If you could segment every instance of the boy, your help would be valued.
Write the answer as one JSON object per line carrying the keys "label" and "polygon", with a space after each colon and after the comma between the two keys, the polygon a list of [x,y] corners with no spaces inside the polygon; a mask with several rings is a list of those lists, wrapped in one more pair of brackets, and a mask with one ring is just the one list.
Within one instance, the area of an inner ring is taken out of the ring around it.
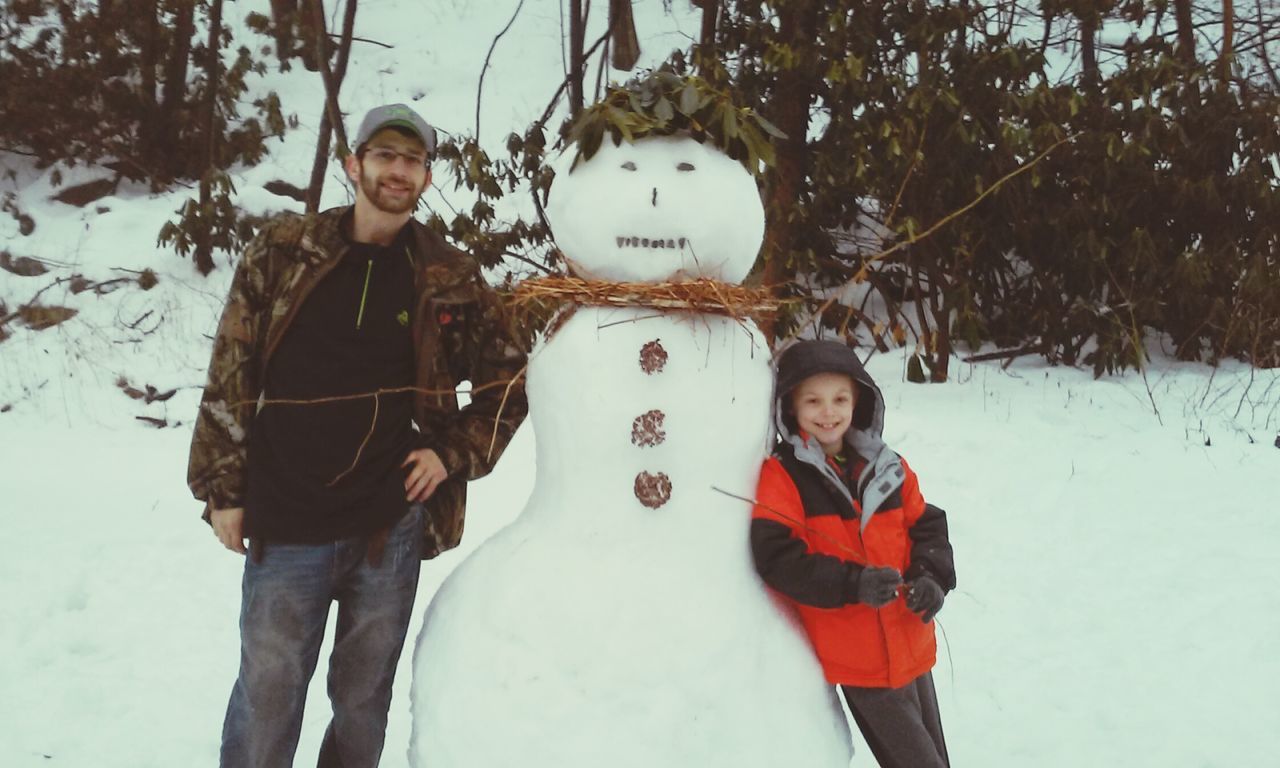
{"label": "boy", "polygon": [[779,443],[763,467],[750,531],[755,564],[766,584],[794,602],[829,682],[839,686],[859,728],[882,768],[945,768],[949,765],[931,673],[937,653],[932,620],[956,582],[944,511],[923,501],[915,474],[881,439],[884,409],[881,393],[851,349],[831,341],[806,341],[787,348],[779,359],[776,408]]}

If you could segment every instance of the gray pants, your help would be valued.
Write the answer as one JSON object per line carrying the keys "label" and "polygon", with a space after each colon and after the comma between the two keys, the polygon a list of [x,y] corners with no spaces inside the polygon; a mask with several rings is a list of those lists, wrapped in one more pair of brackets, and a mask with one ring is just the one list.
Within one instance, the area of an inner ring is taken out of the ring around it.
{"label": "gray pants", "polygon": [[841,691],[862,734],[881,768],[949,768],[949,762],[941,725],[938,703],[931,673],[927,672],[915,680],[898,689],[840,686]]}

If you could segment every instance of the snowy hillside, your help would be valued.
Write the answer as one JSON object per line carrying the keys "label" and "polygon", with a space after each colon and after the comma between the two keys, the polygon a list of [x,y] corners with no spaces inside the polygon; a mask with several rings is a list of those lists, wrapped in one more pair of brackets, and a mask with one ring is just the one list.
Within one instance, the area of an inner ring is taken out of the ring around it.
{"label": "snowy hillside", "polygon": [[[1011,365],[954,363],[951,383],[908,385],[903,351],[871,356],[867,366],[887,396],[886,439],[919,473],[925,497],[948,510],[960,584],[939,616],[945,639],[935,677],[954,766],[1098,766],[1266,766],[1280,754],[1280,702],[1271,690],[1280,678],[1280,407],[1280,372],[1172,363],[1154,341],[1149,370],[1095,381],[1088,371],[1050,367],[1029,357]],[[0,249],[42,261],[43,275],[0,274],[0,302],[11,311],[42,290],[41,302],[78,310],[76,317],[42,331],[11,324],[0,346],[0,537],[10,548],[0,563],[0,765],[129,768],[214,765],[221,721],[237,667],[241,559],[217,545],[184,484],[187,448],[212,334],[230,276],[224,255],[208,280],[154,240],[190,191],[157,195],[129,184],[85,209],[52,202],[51,169],[36,170],[21,156],[0,152],[0,194],[12,191],[37,228],[23,236],[12,218],[0,215]],[[518,1],[423,3],[387,0],[362,5],[356,34],[395,46],[357,46],[343,91],[344,106],[357,117],[377,103],[406,100],[447,133],[473,130],[477,79],[488,48]],[[541,113],[560,79],[560,12],[550,0],[528,0],[493,55],[483,94],[482,140],[497,149],[506,133]],[[523,508],[534,477],[534,434],[526,423],[493,474],[473,487],[462,547],[424,565],[416,612],[420,615],[449,571]],[[317,76],[300,68],[264,79],[301,123],[262,165],[234,174],[241,205],[259,214],[298,206],[260,188],[277,177],[301,184],[309,170],[322,90]],[[696,35],[697,15],[677,1],[669,17],[658,2],[635,6],[646,64]],[[407,766],[412,639],[401,661],[383,765]],[[311,687],[298,762],[312,762],[329,713],[321,672]],[[433,211],[466,204],[436,168],[438,189],[427,196]],[[334,164],[326,190],[326,204],[344,203],[346,192]],[[62,168],[64,185],[102,177],[105,171]],[[852,766],[873,768],[875,761],[859,741]],[[149,291],[138,283],[148,269],[159,279]],[[239,16],[266,2],[235,4]]]}

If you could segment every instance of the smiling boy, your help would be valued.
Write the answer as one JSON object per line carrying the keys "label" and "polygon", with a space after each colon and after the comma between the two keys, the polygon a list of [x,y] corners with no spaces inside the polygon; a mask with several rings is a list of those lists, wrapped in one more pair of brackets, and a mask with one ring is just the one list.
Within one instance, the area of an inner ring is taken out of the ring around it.
{"label": "smiling boy", "polygon": [[924,502],[915,473],[882,440],[884,406],[882,394],[851,349],[831,341],[806,341],[785,349],[778,362],[776,413],[780,441],[762,469],[751,529],[751,543],[757,569],[767,585],[793,602],[829,681],[838,686],[881,768],[945,768],[949,764],[931,672],[937,654],[932,620],[941,607],[945,593],[956,585],[944,511]]}

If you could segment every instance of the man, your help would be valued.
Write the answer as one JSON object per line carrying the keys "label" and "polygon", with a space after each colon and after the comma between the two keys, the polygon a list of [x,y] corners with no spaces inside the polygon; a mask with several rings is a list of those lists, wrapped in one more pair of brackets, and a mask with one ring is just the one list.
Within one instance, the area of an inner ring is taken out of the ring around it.
{"label": "man", "polygon": [[[336,600],[339,613],[327,680],[334,713],[321,747],[318,765],[362,768],[379,764],[395,669],[411,614],[420,561],[456,545],[461,537],[466,482],[489,472],[527,410],[519,376],[523,363],[499,302],[471,258],[410,217],[429,180],[436,131],[411,109],[398,103],[373,109],[363,119],[344,167],[355,189],[355,204],[304,217],[287,215],[268,223],[244,252],[221,319],[191,449],[187,479],[195,497],[206,502],[205,518],[224,547],[247,556],[242,586],[241,663],[223,726],[221,766],[292,766],[308,683],[315,668],[330,605]],[[463,379],[472,382],[471,402],[460,411],[453,391]]]}

